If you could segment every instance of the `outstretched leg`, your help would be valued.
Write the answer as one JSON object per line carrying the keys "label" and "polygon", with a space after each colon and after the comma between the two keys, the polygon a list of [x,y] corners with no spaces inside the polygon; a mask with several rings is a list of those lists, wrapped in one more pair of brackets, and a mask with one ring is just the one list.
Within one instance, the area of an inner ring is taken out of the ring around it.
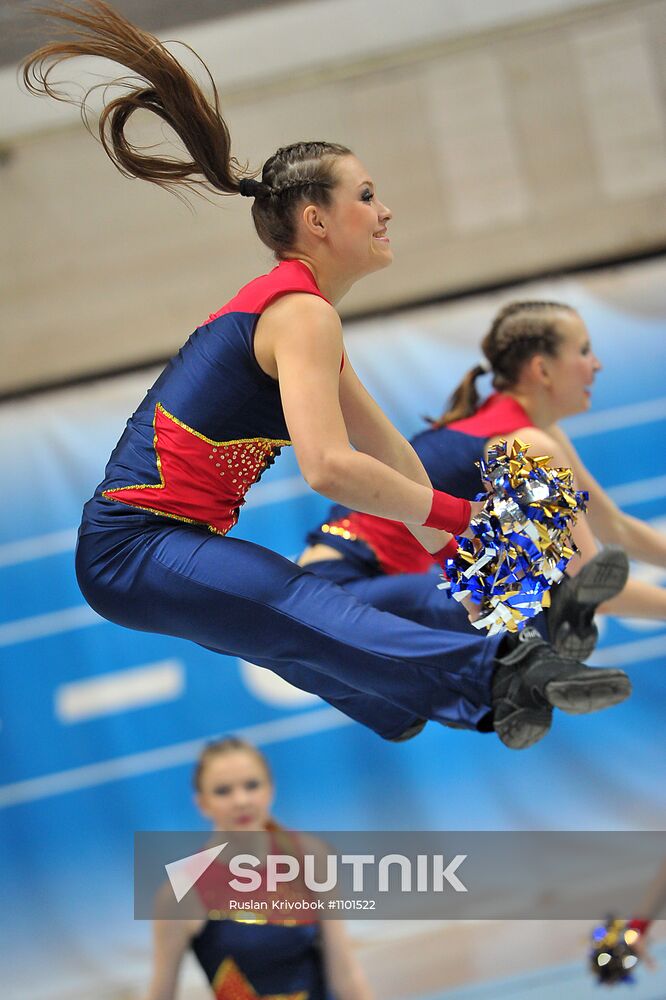
{"label": "outstretched leg", "polygon": [[[431,719],[453,726],[472,729],[491,712],[490,691],[497,640],[436,631],[365,605],[341,588],[306,571],[261,546],[233,538],[216,536],[197,528],[149,523],[131,531],[125,528],[81,535],[77,555],[77,573],[84,596],[101,615],[127,627],[190,638],[201,645],[266,667],[330,701],[340,698],[339,707],[360,722],[367,707],[377,717],[384,711],[392,727],[381,734],[395,738],[418,719]],[[366,707],[359,698],[346,706],[343,702],[349,691],[372,699]]]}
{"label": "outstretched leg", "polygon": [[[141,526],[81,535],[77,556],[77,572],[83,593],[99,614],[127,627],[184,637],[227,655],[238,656],[268,668],[328,700],[388,738],[397,738],[418,720],[429,719],[458,728],[478,729],[494,707],[496,718],[502,718],[503,691],[492,688],[500,639],[432,629],[364,604],[342,588],[320,578],[259,545],[194,529],[150,522]],[[513,682],[510,693],[512,709],[529,709],[534,687],[551,683],[558,671],[572,664],[549,653],[547,670],[529,670],[535,657],[517,658],[514,673],[526,683]],[[614,704],[629,693],[629,685],[608,691],[609,674],[621,671],[590,670],[579,665],[588,687],[606,691],[593,705]],[[548,731],[549,717],[537,732],[531,718],[528,739],[521,732],[521,716],[514,711],[510,730],[495,726],[505,744],[519,748],[533,743]],[[557,691],[563,707],[580,704],[564,678]],[[393,707],[382,730],[382,701]]]}

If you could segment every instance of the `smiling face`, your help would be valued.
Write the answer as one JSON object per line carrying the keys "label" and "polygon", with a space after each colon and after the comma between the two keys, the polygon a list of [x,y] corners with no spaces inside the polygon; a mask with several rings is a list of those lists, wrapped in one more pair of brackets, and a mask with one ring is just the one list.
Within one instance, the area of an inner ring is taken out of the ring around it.
{"label": "smiling face", "polygon": [[247,749],[233,749],[215,754],[206,760],[199,778],[199,787],[196,799],[200,811],[212,821],[217,830],[231,831],[254,831],[265,830],[269,821],[274,792],[270,777],[259,755]]}
{"label": "smiling face", "polygon": [[308,206],[303,211],[303,218],[310,231],[326,241],[328,253],[340,270],[355,280],[388,266],[394,260],[387,228],[392,215],[390,209],[378,199],[373,181],[366,167],[353,155],[336,157],[333,169],[336,181],[332,194],[331,204],[327,206]]}
{"label": "smiling face", "polygon": [[583,412],[589,408],[591,399],[591,389],[597,372],[601,370],[601,364],[592,350],[589,333],[581,317],[574,311],[562,311],[557,318],[557,330],[560,336],[560,342],[556,357],[544,357],[544,369],[547,375],[547,386],[552,403],[558,415],[557,419]]}

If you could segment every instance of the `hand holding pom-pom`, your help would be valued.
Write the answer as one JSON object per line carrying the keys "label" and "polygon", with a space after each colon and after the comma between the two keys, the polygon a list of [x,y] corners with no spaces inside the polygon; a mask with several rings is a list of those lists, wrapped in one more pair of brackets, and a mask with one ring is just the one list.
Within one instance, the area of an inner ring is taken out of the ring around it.
{"label": "hand holding pom-pom", "polygon": [[476,628],[487,628],[490,636],[504,630],[516,632],[532,617],[548,606],[550,587],[561,580],[569,560],[577,550],[571,537],[571,529],[579,512],[585,510],[588,493],[574,491],[572,470],[551,468],[548,456],[531,457],[527,455],[527,445],[515,438],[510,450],[504,441],[490,449],[487,461],[478,462],[482,479],[490,487],[487,495],[480,494],[476,499],[485,501],[482,511],[472,519],[467,537],[460,536],[457,556],[446,563],[450,595],[468,607],[478,605],[478,617],[473,623]]}

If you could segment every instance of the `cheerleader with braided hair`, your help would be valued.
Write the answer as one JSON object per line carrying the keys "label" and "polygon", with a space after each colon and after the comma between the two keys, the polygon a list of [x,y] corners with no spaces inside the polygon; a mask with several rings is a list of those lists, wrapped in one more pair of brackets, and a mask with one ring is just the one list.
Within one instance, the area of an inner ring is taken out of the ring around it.
{"label": "cheerleader with braided hair", "polygon": [[[102,481],[84,510],[75,561],[83,595],[100,615],[126,627],[187,638],[213,650],[250,660],[317,694],[387,739],[402,739],[417,732],[426,719],[466,729],[494,729],[506,744],[519,749],[539,739],[552,704],[577,713],[616,704],[628,696],[631,685],[621,670],[589,670],[541,644],[526,645],[519,657],[503,640],[433,629],[381,611],[269,550],[230,535],[247,493],[286,446],[293,446],[303,476],[314,489],[346,507],[409,524],[431,553],[453,550],[452,535],[463,533],[480,505],[433,487],[420,458],[368,395],[346,357],[336,305],[356,281],[391,264],[390,209],[382,203],[368,169],[345,145],[322,141],[298,142],[277,150],[253,177],[231,153],[231,140],[212,81],[210,99],[159,40],[128,21],[103,0],[79,6],[67,4],[45,11],[70,32],[65,40],[48,43],[25,60],[24,81],[33,92],[62,98],[51,82],[52,67],[79,54],[113,59],[138,79],[104,106],[98,125],[103,148],[121,173],[168,188],[250,197],[257,235],[275,253],[277,267],[252,281],[201,323],[138,405],[108,463]],[[135,147],[125,129],[139,108],[158,117],[173,129],[185,152],[179,159]]]}
{"label": "cheerleader with braided hair", "polygon": [[[560,653],[585,661],[596,645],[595,611],[626,616],[666,620],[666,590],[628,577],[627,554],[645,562],[666,568],[666,538],[650,526],[620,510],[586,468],[558,421],[589,409],[592,386],[601,365],[593,351],[588,330],[579,314],[567,304],[548,301],[515,301],[499,310],[480,346],[486,361],[471,368],[456,388],[443,415],[411,440],[435,488],[474,498],[480,487],[477,464],[502,438],[510,442],[516,437],[530,446],[531,454],[552,456],[553,464],[573,468],[577,487],[590,492],[589,518],[579,518],[573,534],[581,554],[573,559],[564,581],[552,590],[547,620],[536,623]],[[336,506],[325,521],[307,535],[309,544],[299,564],[343,586],[352,594],[378,608],[434,628],[472,630],[458,604],[444,599],[431,572],[438,563],[418,542],[406,525]],[[494,392],[484,401],[478,393],[477,379],[490,372]],[[599,553],[594,536],[606,546]]]}

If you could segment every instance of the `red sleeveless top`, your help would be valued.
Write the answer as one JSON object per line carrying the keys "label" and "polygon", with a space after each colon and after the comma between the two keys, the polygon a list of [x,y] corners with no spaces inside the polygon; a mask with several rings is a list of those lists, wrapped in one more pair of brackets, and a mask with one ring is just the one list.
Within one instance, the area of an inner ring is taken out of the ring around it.
{"label": "red sleeveless top", "polygon": [[205,527],[224,536],[236,523],[247,493],[285,446],[291,445],[282,408],[278,383],[260,368],[254,354],[253,342],[256,325],[265,309],[280,296],[294,292],[306,292],[325,299],[308,267],[300,261],[283,261],[269,273],[251,281],[194,333],[164,370],[133,415],[111,457],[97,495],[147,514]]}

